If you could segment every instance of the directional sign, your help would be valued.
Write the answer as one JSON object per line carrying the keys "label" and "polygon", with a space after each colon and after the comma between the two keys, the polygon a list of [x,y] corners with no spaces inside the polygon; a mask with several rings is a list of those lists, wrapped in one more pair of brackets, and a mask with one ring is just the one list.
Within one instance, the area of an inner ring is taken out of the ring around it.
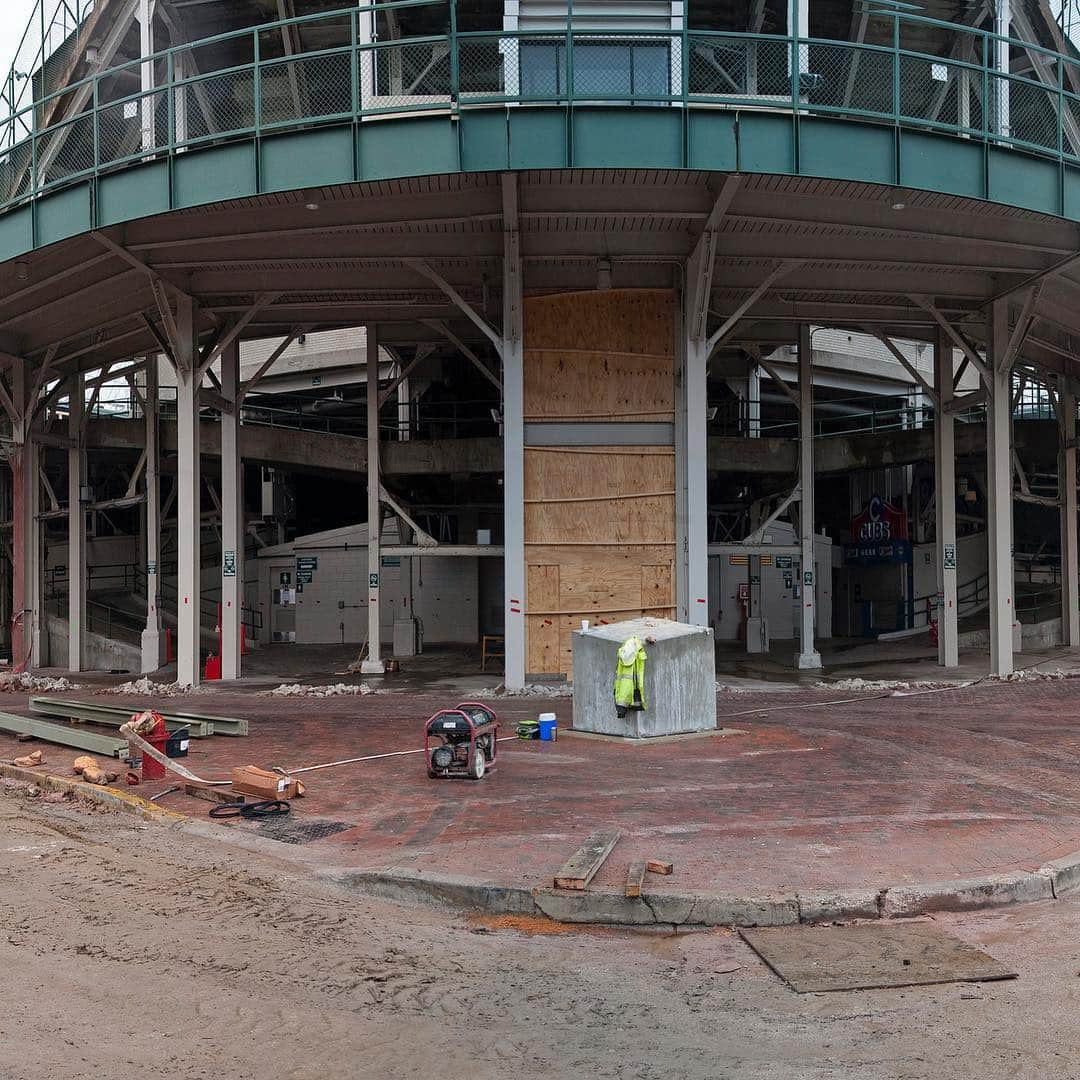
{"label": "directional sign", "polygon": [[777,569],[784,570],[788,570],[792,569],[793,561],[793,557],[789,555],[787,556],[776,556],[775,563]]}
{"label": "directional sign", "polygon": [[943,568],[947,570],[955,570],[957,567],[955,545],[949,544],[943,545]]}
{"label": "directional sign", "polygon": [[318,557],[298,557],[296,561],[297,571],[313,571],[318,569]]}
{"label": "directional sign", "polygon": [[813,571],[808,570],[803,573],[803,582],[805,586],[811,586],[813,583]]}
{"label": "directional sign", "polygon": [[236,577],[236,554],[235,550],[223,550],[222,577]]}
{"label": "directional sign", "polygon": [[298,585],[312,583],[313,579],[313,575],[310,571],[298,570],[296,577]]}
{"label": "directional sign", "polygon": [[156,575],[157,571],[157,565],[156,561],[149,561],[147,564],[147,574],[151,576]]}
{"label": "directional sign", "polygon": [[369,588],[377,589],[379,586],[379,573],[369,573]]}

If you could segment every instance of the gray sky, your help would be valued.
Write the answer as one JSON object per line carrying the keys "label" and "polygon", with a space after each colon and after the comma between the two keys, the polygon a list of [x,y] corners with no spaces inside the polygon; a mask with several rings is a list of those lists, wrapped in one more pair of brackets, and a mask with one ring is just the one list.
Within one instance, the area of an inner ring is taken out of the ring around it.
{"label": "gray sky", "polygon": [[34,0],[8,0],[0,3],[0,69],[3,73],[0,77],[7,74],[10,68],[14,52],[34,8]]}

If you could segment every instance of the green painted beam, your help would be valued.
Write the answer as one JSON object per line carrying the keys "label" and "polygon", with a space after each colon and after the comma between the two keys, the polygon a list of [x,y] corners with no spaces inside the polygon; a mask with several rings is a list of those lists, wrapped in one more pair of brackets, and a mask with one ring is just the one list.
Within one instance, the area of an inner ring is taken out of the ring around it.
{"label": "green painted beam", "polygon": [[[116,706],[43,696],[36,696],[31,699],[31,708],[36,711],[57,710],[48,712],[48,715],[94,715],[117,717],[125,724],[137,710],[124,706]],[[207,734],[243,736],[248,735],[248,721],[244,719],[166,710],[159,707],[156,711],[160,712],[169,726],[176,727],[205,725],[208,729]]]}
{"label": "green painted beam", "polygon": [[[71,700],[64,700],[38,696],[30,698],[29,705],[31,711],[47,716],[76,719],[118,728],[131,719],[132,711],[121,707],[113,707]],[[170,731],[188,728],[191,738],[203,738],[215,734],[214,724],[205,720],[180,721],[165,716],[166,724]]]}
{"label": "green painted beam", "polygon": [[0,730],[16,734],[27,734],[43,741],[74,748],[105,756],[121,758],[127,755],[128,741],[110,736],[89,731],[82,727],[59,724],[34,717],[25,717],[0,711]]}

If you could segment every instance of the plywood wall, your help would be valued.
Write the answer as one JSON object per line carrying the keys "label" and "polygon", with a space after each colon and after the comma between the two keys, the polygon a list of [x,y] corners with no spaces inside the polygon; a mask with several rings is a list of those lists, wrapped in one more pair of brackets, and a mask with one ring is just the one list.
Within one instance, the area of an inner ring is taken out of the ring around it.
{"label": "plywood wall", "polygon": [[[675,480],[674,448],[661,446],[570,446],[525,448],[525,530],[527,573],[527,671],[531,674],[572,674],[571,633],[586,618],[593,624],[619,621],[645,614],[672,617],[674,610]],[[527,421],[594,421],[598,422],[671,421],[674,415],[674,294],[665,291],[625,290],[529,298],[525,306],[525,412]]]}

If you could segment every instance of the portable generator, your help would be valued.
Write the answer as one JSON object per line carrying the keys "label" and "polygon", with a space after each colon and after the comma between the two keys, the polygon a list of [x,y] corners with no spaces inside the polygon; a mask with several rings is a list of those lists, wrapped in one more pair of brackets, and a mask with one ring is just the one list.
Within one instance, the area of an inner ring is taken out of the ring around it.
{"label": "portable generator", "polygon": [[425,724],[425,755],[429,778],[468,778],[479,780],[495,765],[499,724],[496,714],[487,706],[472,702],[464,702],[451,709],[443,709],[434,714]]}

